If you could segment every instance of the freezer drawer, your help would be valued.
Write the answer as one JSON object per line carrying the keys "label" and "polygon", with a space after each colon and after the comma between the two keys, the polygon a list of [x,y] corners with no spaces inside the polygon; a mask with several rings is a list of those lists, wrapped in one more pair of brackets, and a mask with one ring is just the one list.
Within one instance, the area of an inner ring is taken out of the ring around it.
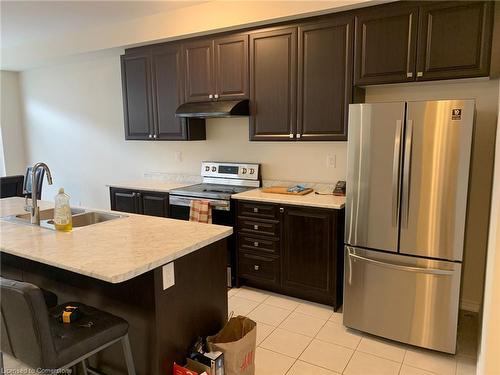
{"label": "freezer drawer", "polygon": [[461,264],[452,262],[438,261],[367,250],[345,246],[345,266],[343,321],[343,325],[376,335],[406,343],[449,353],[455,353],[458,316]]}

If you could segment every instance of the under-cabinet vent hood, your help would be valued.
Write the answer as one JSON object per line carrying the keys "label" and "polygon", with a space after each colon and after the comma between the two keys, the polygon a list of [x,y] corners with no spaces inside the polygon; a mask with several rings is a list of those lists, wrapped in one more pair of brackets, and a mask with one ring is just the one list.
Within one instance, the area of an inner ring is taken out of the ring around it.
{"label": "under-cabinet vent hood", "polygon": [[192,118],[212,118],[249,116],[249,100],[230,100],[222,101],[196,102],[184,103],[178,107],[175,114],[177,117]]}

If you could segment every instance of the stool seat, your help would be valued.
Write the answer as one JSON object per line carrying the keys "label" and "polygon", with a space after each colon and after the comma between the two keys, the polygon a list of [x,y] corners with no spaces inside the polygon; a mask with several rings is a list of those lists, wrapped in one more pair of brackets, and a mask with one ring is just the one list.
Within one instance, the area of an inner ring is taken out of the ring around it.
{"label": "stool seat", "polygon": [[[127,333],[129,324],[123,319],[109,313],[81,303],[75,302],[68,302],[49,309],[50,321],[50,328],[55,348],[57,353],[57,357],[48,359],[48,368],[58,368],[112,341],[118,340]],[[63,323],[58,320],[67,305],[79,307],[83,317],[72,323]]]}

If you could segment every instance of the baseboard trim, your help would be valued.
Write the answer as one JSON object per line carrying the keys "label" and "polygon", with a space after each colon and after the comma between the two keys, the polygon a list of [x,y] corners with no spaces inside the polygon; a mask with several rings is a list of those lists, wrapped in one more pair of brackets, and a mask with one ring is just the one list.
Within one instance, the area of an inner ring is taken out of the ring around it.
{"label": "baseboard trim", "polygon": [[463,310],[474,312],[479,312],[480,310],[481,305],[475,301],[468,300],[462,299],[460,302],[460,309]]}

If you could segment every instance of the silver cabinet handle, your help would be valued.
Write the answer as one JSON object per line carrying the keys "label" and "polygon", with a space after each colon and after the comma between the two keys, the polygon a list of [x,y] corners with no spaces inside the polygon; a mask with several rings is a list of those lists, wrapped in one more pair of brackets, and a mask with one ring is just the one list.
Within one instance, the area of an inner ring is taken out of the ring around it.
{"label": "silver cabinet handle", "polygon": [[254,247],[258,247],[259,246],[259,242],[254,242]]}
{"label": "silver cabinet handle", "polygon": [[253,226],[254,230],[258,230],[259,228],[259,226],[257,225],[255,225]]}
{"label": "silver cabinet handle", "polygon": [[217,95],[216,93],[214,96],[215,99],[218,99],[219,97],[218,93]]}
{"label": "silver cabinet handle", "polygon": [[349,257],[362,261],[378,265],[384,267],[404,271],[421,273],[441,275],[451,275],[456,271],[450,270],[446,270],[430,268],[426,268],[409,266],[404,266],[385,262],[369,258],[363,257],[359,255],[353,253],[349,249]]}
{"label": "silver cabinet handle", "polygon": [[417,77],[423,77],[423,72],[417,72]]}
{"label": "silver cabinet handle", "polygon": [[407,72],[407,78],[412,78],[413,77],[413,73],[411,72]]}
{"label": "silver cabinet handle", "polygon": [[254,207],[256,208],[253,208],[253,212],[256,213],[258,213],[259,209],[258,211],[258,208]]}
{"label": "silver cabinet handle", "polygon": [[279,208],[280,213],[284,213],[284,208],[282,207]]}
{"label": "silver cabinet handle", "polygon": [[157,138],[157,134],[154,134],[153,137],[155,140]]}
{"label": "silver cabinet handle", "polygon": [[294,138],[294,134],[292,133],[290,133],[289,136],[289,138],[293,139]]}
{"label": "silver cabinet handle", "polygon": [[154,136],[151,134],[149,134],[149,138],[152,138]]}
{"label": "silver cabinet handle", "polygon": [[296,138],[299,139],[301,138],[301,134],[299,133],[297,133]]}
{"label": "silver cabinet handle", "polygon": [[393,165],[392,184],[392,208],[393,212],[392,219],[392,225],[397,226],[398,213],[399,209],[399,183],[400,167],[401,145],[402,120],[397,120],[396,124],[396,129],[394,143]]}
{"label": "silver cabinet handle", "polygon": [[213,95],[211,94],[209,94],[209,99],[213,99]]}
{"label": "silver cabinet handle", "polygon": [[258,271],[260,267],[258,265],[254,265],[254,270],[257,271]]}
{"label": "silver cabinet handle", "polygon": [[408,226],[409,208],[409,190],[411,167],[412,139],[413,139],[413,120],[407,120],[407,124],[405,140],[405,146],[403,168],[402,201],[402,226],[406,227]]}

